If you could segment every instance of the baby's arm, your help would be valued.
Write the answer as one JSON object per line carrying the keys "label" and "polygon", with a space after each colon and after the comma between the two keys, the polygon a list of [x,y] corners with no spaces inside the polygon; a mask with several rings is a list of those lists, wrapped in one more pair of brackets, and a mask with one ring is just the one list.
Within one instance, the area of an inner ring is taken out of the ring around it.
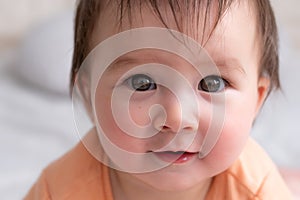
{"label": "baby's arm", "polygon": [[25,200],[51,200],[50,193],[49,195],[47,184],[46,178],[44,173],[43,172],[38,180],[32,187],[24,199]]}

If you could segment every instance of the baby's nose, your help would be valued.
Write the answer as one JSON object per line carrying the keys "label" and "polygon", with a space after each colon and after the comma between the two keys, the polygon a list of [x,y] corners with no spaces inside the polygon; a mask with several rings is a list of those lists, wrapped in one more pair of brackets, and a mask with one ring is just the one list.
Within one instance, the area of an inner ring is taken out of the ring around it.
{"label": "baby's nose", "polygon": [[199,112],[197,100],[195,94],[188,91],[182,90],[174,92],[168,91],[170,90],[165,89],[162,93],[160,105],[164,108],[164,112],[157,114],[153,122],[154,127],[161,132],[171,132],[175,133],[185,131],[189,132],[193,132],[197,131],[199,122]]}

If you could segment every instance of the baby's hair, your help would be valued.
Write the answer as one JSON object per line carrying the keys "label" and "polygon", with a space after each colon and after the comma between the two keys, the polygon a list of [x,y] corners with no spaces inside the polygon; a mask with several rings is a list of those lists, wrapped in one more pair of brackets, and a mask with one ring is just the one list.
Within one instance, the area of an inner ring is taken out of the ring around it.
{"label": "baby's hair", "polygon": [[[117,11],[116,15],[119,19],[119,27],[121,27],[125,14],[128,18],[129,22],[131,22],[131,13],[134,8],[141,11],[142,6],[146,5],[151,8],[165,27],[168,28],[168,25],[162,14],[166,9],[165,5],[163,6],[159,6],[163,3],[170,8],[173,18],[179,31],[183,31],[183,20],[186,20],[189,24],[189,20],[196,21],[197,30],[200,23],[202,23],[203,27],[202,34],[207,33],[208,37],[206,38],[201,37],[202,45],[208,40],[226,12],[234,1],[241,1],[239,0],[195,0],[191,1],[185,0],[168,0],[164,1],[158,0],[106,0],[109,5],[109,3],[117,3]],[[259,66],[259,76],[267,76],[271,82],[269,92],[280,87],[279,75],[278,40],[278,35],[276,23],[273,11],[269,0],[249,0],[248,3],[253,7],[256,14],[257,22],[257,27],[259,35],[258,39],[261,40],[260,50],[261,54]],[[71,92],[75,82],[76,75],[79,70],[81,65],[91,50],[90,38],[92,38],[94,29],[97,24],[102,8],[108,5],[103,5],[105,0],[78,0],[75,22],[75,26],[74,49],[71,74]],[[213,5],[216,5],[216,12],[213,12],[213,25],[208,29],[208,24],[211,20]],[[191,16],[190,18],[184,16]]]}

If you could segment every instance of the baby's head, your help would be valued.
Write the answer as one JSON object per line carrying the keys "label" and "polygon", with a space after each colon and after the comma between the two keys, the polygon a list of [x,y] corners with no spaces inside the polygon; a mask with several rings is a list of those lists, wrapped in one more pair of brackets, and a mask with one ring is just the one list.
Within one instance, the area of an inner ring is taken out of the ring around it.
{"label": "baby's head", "polygon": [[[84,80],[92,89],[84,94],[88,103],[92,104],[91,115],[99,131],[104,133],[99,137],[106,152],[113,152],[109,156],[123,171],[132,172],[131,176],[160,190],[183,190],[210,178],[227,169],[238,157],[247,141],[252,124],[270,90],[280,87],[278,73],[277,30],[272,10],[268,0],[243,1],[235,0],[196,0],[192,1],[124,0],[109,1],[105,0],[81,0],[78,4],[75,31],[75,45],[73,61],[71,86],[78,80]],[[100,73],[101,77],[96,82],[85,79],[94,79],[95,73],[89,74],[86,78],[78,77],[81,69],[86,58],[90,61],[97,61],[100,68],[108,62],[109,66]],[[123,162],[122,154],[129,156],[130,164]],[[175,45],[167,42],[166,32],[172,38]],[[196,60],[190,60],[184,50],[191,53]],[[132,47],[132,51],[121,51],[128,46]],[[142,42],[145,48],[136,48]],[[123,154],[115,149],[119,149],[129,154]],[[189,38],[177,34],[182,33]],[[165,48],[158,48],[160,44]],[[162,167],[161,163],[168,163]],[[117,56],[118,52],[124,53]],[[144,156],[136,158],[140,154]],[[119,158],[114,159],[111,155]]]}
{"label": "baby's head", "polygon": [[[148,6],[165,27],[169,27],[163,10],[167,7],[172,10],[171,16],[172,20],[178,21],[178,28],[183,29],[182,25],[192,19],[196,24],[205,23],[202,27],[189,24],[193,30],[189,31],[208,32],[207,40],[212,33],[215,27],[221,21],[223,16],[228,10],[233,3],[240,3],[240,0],[229,0],[213,1],[193,0],[192,3],[183,5],[180,1],[168,1],[168,3],[163,3],[165,7],[161,7],[161,1],[153,0],[154,1],[128,0],[119,0],[107,2],[107,0],[85,0],[87,1],[78,0],[78,4],[75,23],[74,53],[71,76],[71,89],[73,86],[76,75],[82,63],[88,54],[97,44],[93,44],[95,35],[95,28],[106,29],[107,23],[118,27],[124,21],[132,21],[131,13],[135,13],[142,6]],[[255,24],[257,33],[256,38],[261,42],[258,48],[259,54],[259,63],[258,68],[259,72],[259,76],[265,75],[270,78],[270,92],[271,89],[280,87],[278,72],[278,39],[277,28],[273,12],[269,0],[256,0],[252,1],[247,1],[247,5],[251,11],[252,15],[252,20]],[[108,20],[107,16],[104,15],[107,4],[116,4],[117,6],[111,14],[115,17],[113,22]],[[207,27],[208,20],[212,20],[210,17],[212,9],[214,12],[213,27]],[[100,24],[99,17],[106,24]],[[213,10],[213,5],[218,7]],[[194,15],[189,15],[191,11]]]}

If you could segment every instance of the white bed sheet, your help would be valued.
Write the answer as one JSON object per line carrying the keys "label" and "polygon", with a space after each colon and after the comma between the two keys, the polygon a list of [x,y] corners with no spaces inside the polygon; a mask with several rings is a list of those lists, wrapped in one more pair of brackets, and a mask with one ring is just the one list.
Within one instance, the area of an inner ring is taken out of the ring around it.
{"label": "white bed sheet", "polygon": [[61,155],[74,145],[79,140],[76,134],[75,128],[72,117],[73,117],[71,102],[67,97],[57,96],[54,94],[43,92],[17,79],[5,66],[0,66],[0,156],[1,160],[0,171],[0,199],[21,199],[26,193],[37,178],[42,169],[50,162]]}

